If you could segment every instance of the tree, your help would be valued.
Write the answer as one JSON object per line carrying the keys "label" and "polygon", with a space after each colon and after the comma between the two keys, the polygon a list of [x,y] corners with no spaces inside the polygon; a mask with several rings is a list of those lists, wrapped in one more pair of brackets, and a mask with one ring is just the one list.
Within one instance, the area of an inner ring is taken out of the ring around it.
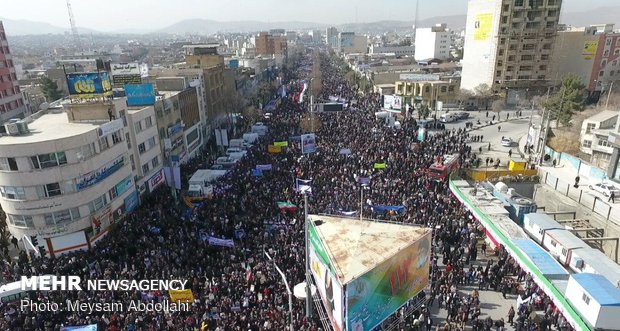
{"label": "tree", "polygon": [[498,113],[505,109],[505,107],[506,105],[504,100],[500,99],[501,100],[497,100],[493,101],[492,105],[492,109],[493,111]]}
{"label": "tree", "polygon": [[461,89],[457,92],[456,97],[457,102],[458,100],[458,104],[459,108],[461,106],[466,102],[474,97],[474,93],[470,90],[465,89]]}
{"label": "tree", "polygon": [[585,86],[577,75],[571,73],[562,77],[562,83],[559,91],[550,96],[549,99],[544,102],[544,106],[550,113],[550,120],[556,120],[564,126],[570,126],[572,117],[575,112],[580,112],[585,108],[584,99],[584,92]]}
{"label": "tree", "polygon": [[419,119],[427,118],[430,114],[430,109],[427,104],[423,104],[419,107],[418,111]]}
{"label": "tree", "polygon": [[63,96],[56,82],[45,76],[40,79],[40,87],[46,99],[46,101],[50,102],[55,101],[62,98]]}
{"label": "tree", "polygon": [[488,105],[489,101],[494,95],[491,89],[491,87],[486,84],[480,84],[474,88],[474,93],[477,99],[483,103],[486,110],[487,108],[488,110]]}

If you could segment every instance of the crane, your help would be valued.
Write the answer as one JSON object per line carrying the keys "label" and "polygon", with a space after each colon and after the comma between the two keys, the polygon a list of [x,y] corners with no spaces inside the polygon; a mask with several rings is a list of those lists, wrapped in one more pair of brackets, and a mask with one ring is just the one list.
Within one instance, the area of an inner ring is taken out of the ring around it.
{"label": "crane", "polygon": [[74,40],[75,47],[80,51],[82,50],[80,38],[76,24],[71,5],[70,0],[67,0],[67,7],[68,11],[71,30],[72,36]]}

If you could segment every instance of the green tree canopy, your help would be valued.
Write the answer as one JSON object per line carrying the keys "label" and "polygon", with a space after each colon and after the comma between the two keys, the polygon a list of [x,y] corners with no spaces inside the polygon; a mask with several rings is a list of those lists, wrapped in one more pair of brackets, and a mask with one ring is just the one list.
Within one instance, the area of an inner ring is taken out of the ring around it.
{"label": "green tree canopy", "polygon": [[43,76],[40,80],[40,87],[47,101],[50,102],[57,100],[63,97],[62,93],[59,90],[57,83],[54,81],[45,76]]}
{"label": "green tree canopy", "polygon": [[584,101],[584,92],[585,86],[577,75],[573,74],[568,74],[562,77],[562,83],[559,91],[550,96],[543,104],[546,109],[550,112],[550,120],[558,120],[563,126],[571,126],[570,122],[574,113],[583,111],[585,106]]}
{"label": "green tree canopy", "polygon": [[427,118],[430,114],[430,109],[427,104],[423,104],[419,107],[418,111],[419,119],[423,119]]}

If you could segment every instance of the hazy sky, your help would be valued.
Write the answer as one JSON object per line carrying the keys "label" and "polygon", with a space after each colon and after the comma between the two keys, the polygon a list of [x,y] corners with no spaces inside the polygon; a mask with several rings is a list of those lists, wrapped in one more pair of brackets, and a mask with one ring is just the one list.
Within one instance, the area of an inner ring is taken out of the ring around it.
{"label": "hazy sky", "polygon": [[[165,27],[184,19],[201,18],[222,21],[257,20],[269,22],[286,21],[306,21],[335,24],[353,22],[369,22],[383,20],[412,20],[415,16],[415,0],[230,0],[71,0],[73,11],[78,26],[103,31],[134,29],[152,30]],[[1,0],[0,17],[46,22],[61,27],[68,27],[69,23],[66,4],[66,0]],[[467,0],[420,0],[420,18],[461,14],[466,14]],[[564,0],[563,11],[571,12],[606,6],[620,6],[620,0]]]}

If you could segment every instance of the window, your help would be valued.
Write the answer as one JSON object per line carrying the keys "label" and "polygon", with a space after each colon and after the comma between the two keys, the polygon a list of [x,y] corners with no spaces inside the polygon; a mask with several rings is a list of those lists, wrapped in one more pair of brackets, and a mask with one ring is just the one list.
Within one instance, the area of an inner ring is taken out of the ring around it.
{"label": "window", "polygon": [[587,304],[585,305],[589,305],[590,299],[590,297],[585,293],[583,293],[582,298],[582,300]]}
{"label": "window", "polygon": [[119,112],[119,116],[120,116],[123,122],[123,126],[126,127],[127,127],[127,122],[125,110],[120,110]]}
{"label": "window", "polygon": [[130,155],[130,164],[131,162],[132,171],[135,171],[136,168],[134,159],[133,155]]}
{"label": "window", "polygon": [[36,169],[43,169],[63,165],[67,163],[65,152],[56,152],[58,153],[42,154],[31,157],[32,166]]}
{"label": "window", "polygon": [[7,186],[0,186],[0,194],[3,198],[15,200],[26,200],[26,198],[25,191],[23,187]]}
{"label": "window", "polygon": [[152,168],[156,168],[157,167],[159,163],[159,159],[157,155],[156,157],[151,160],[151,164]]}
{"label": "window", "polygon": [[565,256],[566,256],[567,252],[567,249],[566,248],[562,248],[562,255]]}
{"label": "window", "polygon": [[592,142],[593,141],[588,140],[584,140],[582,144],[583,147],[587,148],[591,148]]}
{"label": "window", "polygon": [[90,143],[82,146],[77,150],[77,157],[79,161],[81,161],[89,158],[96,154],[95,145],[94,143]]}
{"label": "window", "polygon": [[146,150],[145,143],[143,142],[138,145],[138,150],[140,154],[143,154]]}
{"label": "window", "polygon": [[99,139],[100,151],[102,152],[108,149],[109,148],[109,144],[107,138],[107,136],[105,136]]}
{"label": "window", "polygon": [[139,121],[134,124],[135,128],[135,130],[136,134],[141,132],[142,130],[142,125],[141,121]]}
{"label": "window", "polygon": [[70,209],[64,210],[52,213],[44,214],[44,217],[46,226],[51,226],[58,225],[64,223],[69,223],[80,218],[79,210],[77,207]]}
{"label": "window", "polygon": [[148,163],[145,163],[142,167],[143,174],[146,175],[149,171],[150,170],[149,165]]}
{"label": "window", "polygon": [[604,139],[599,139],[598,141],[598,145],[604,147],[608,147],[609,145],[609,144],[608,140]]}
{"label": "window", "polygon": [[116,187],[112,187],[112,189],[110,189],[108,193],[109,195],[110,201],[114,200],[118,195],[117,192]]}
{"label": "window", "polygon": [[0,170],[7,171],[17,171],[18,169],[16,161],[16,159],[12,157],[0,157]]}
{"label": "window", "polygon": [[129,133],[125,133],[126,140],[128,149],[131,149],[131,142],[130,138]]}
{"label": "window", "polygon": [[106,195],[105,194],[92,201],[88,204],[89,208],[89,210],[91,214],[99,210],[108,204],[107,203]]}
{"label": "window", "polygon": [[596,125],[595,123],[588,123],[586,129],[586,133],[590,133],[592,129],[595,129]]}
{"label": "window", "polygon": [[121,142],[122,142],[122,136],[120,130],[115,132],[110,135],[112,139],[113,145],[115,145]]}
{"label": "window", "polygon": [[153,124],[152,125],[152,120],[151,116],[145,118],[145,124],[146,128],[150,128]]}
{"label": "window", "polygon": [[17,227],[19,227],[34,228],[34,224],[33,221],[32,216],[24,215],[13,215],[9,214],[7,215],[8,217],[9,223]]}
{"label": "window", "polygon": [[49,183],[51,184],[46,184],[41,186],[41,191],[39,195],[41,198],[46,197],[50,197],[57,196],[62,194],[61,188],[59,183]]}
{"label": "window", "polygon": [[156,137],[154,136],[150,138],[149,138],[147,142],[148,142],[148,149],[150,149],[154,147],[155,147],[156,141]]}

